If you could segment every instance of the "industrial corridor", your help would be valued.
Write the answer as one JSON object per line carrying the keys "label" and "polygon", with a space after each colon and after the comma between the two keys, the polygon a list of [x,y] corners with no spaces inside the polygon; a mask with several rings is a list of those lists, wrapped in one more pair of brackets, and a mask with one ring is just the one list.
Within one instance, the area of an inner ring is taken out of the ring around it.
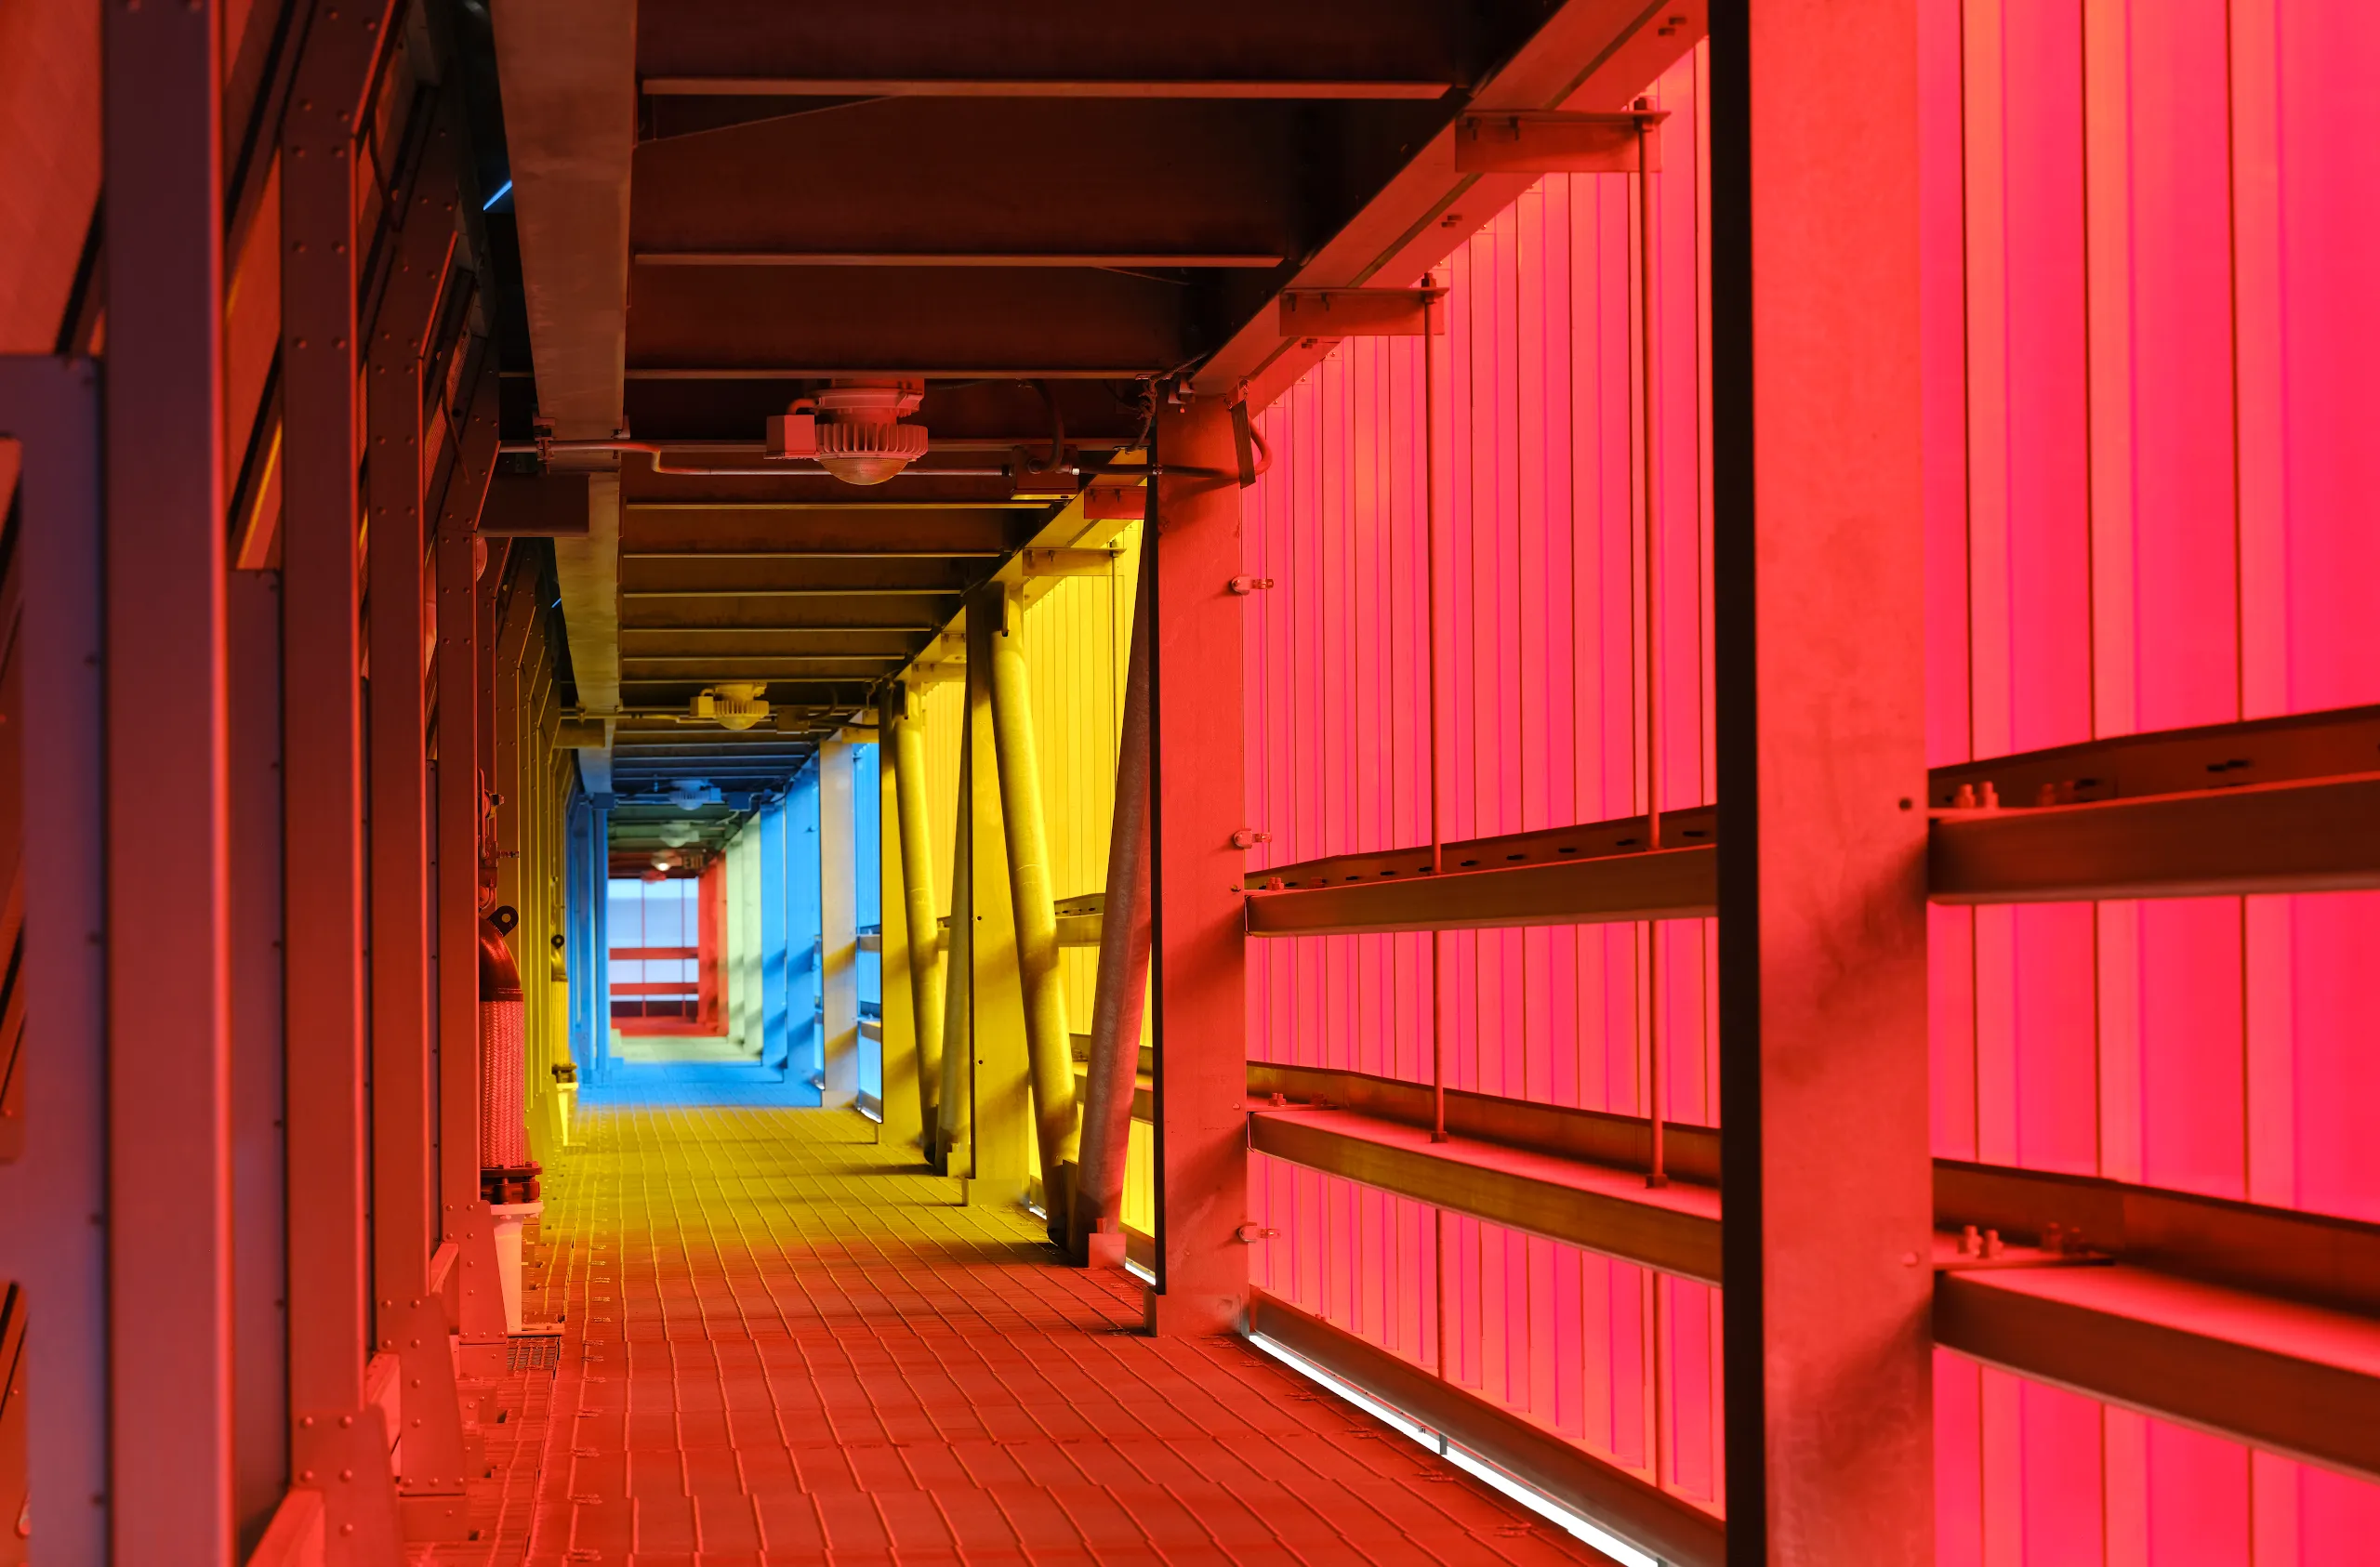
{"label": "industrial corridor", "polygon": [[0,0],[0,1567],[2380,1567],[2380,3],[2355,0]]}
{"label": "industrial corridor", "polygon": [[[543,1445],[518,1453],[479,1513],[484,1541],[435,1548],[436,1562],[568,1561],[1182,1562],[1529,1563],[1591,1560],[1544,1520],[1459,1479],[1457,1470],[1269,1360],[1225,1340],[1145,1337],[1133,1280],[1060,1267],[1027,1213],[955,1205],[949,1180],[877,1142],[865,1121],[813,1109],[621,1108],[593,1112],[568,1179],[551,1187],[533,1271],[544,1274],[542,1312],[566,1325],[549,1403],[525,1411]],[[499,1396],[536,1389],[533,1373],[504,1383]]]}

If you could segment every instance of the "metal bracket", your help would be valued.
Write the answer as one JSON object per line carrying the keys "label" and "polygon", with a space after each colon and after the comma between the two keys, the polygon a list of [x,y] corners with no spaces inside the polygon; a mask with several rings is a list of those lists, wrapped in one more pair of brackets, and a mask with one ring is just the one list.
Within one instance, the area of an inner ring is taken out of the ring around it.
{"label": "metal bracket", "polygon": [[1658,173],[1660,167],[1658,126],[1667,112],[1644,110],[1615,113],[1544,112],[1466,114],[1458,119],[1455,134],[1455,167],[1461,174],[1636,173],[1641,165]]}
{"label": "metal bracket", "polygon": [[1291,290],[1280,296],[1278,323],[1280,335],[1287,338],[1332,339],[1363,336],[1409,336],[1443,335],[1447,329],[1444,312],[1435,308],[1447,292],[1444,288],[1381,289],[1382,288]]}

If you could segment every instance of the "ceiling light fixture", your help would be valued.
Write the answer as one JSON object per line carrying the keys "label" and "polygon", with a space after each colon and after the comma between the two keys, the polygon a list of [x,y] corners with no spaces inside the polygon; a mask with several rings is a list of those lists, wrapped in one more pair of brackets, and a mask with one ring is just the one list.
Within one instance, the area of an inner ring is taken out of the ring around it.
{"label": "ceiling light fixture", "polygon": [[918,381],[840,381],[812,398],[796,399],[785,414],[770,417],[765,451],[773,461],[813,460],[847,484],[872,485],[887,481],[927,453],[928,432],[924,426],[899,422],[920,407],[925,387]]}

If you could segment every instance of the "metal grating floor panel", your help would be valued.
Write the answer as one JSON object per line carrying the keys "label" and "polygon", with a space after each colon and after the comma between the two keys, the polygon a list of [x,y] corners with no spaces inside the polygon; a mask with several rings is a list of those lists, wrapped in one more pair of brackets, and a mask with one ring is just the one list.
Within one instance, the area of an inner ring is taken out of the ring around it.
{"label": "metal grating floor panel", "polygon": [[489,1483],[501,1495],[477,1542],[431,1550],[433,1563],[691,1567],[1148,1563],[1546,1564],[1606,1560],[1239,1342],[1145,1338],[1136,1283],[1058,1266],[1027,1215],[954,1206],[953,1183],[872,1144],[870,1125],[840,1111],[619,1107],[582,1112],[580,1143],[550,1180],[534,1262],[543,1262],[542,1311],[565,1328],[535,1469],[527,1442]]}

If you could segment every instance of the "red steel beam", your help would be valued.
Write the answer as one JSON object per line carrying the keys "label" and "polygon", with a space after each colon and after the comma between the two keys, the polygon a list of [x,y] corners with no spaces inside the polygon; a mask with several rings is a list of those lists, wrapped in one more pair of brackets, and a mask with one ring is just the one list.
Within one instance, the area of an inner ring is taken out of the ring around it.
{"label": "red steel beam", "polygon": [[821,78],[674,75],[645,78],[638,86],[648,97],[743,97],[1124,99],[1253,100],[1428,100],[1442,97],[1450,84],[1432,81],[1389,80],[1217,78],[1170,80],[1025,78]]}
{"label": "red steel beam", "polygon": [[1716,913],[1717,850],[1709,845],[1556,861],[1501,869],[1407,876],[1336,886],[1250,892],[1245,899],[1247,931],[1258,937],[1520,927],[1702,917]]}
{"label": "red steel beam", "polygon": [[1240,897],[1241,853],[1231,841],[1243,811],[1242,600],[1226,590],[1241,563],[1240,493],[1235,478],[1236,463],[1232,420],[1223,399],[1200,397],[1160,404],[1154,458],[1164,469],[1153,487],[1150,610],[1151,776],[1152,977],[1150,999],[1156,1052],[1157,1284],[1150,1303],[1150,1324],[1160,1334],[1210,1334],[1235,1331],[1245,1310],[1249,1256],[1236,1232],[1248,1219],[1245,1108],[1245,958]]}
{"label": "red steel beam", "polygon": [[[358,264],[354,231],[360,194],[357,138],[391,29],[389,0],[320,7],[311,20],[282,136],[282,354],[284,417],[283,577],[284,784],[284,922],[288,1206],[288,1323],[294,1470],[318,1475],[330,1532],[352,1540],[360,1560],[400,1560],[394,1492],[386,1464],[364,1456],[389,1451],[381,1413],[365,1402],[369,1302],[364,1060],[365,1019],[364,787],[359,582]],[[330,1481],[364,1459],[354,1484]]]}
{"label": "red steel beam", "polygon": [[[229,743],[224,472],[220,7],[200,0],[187,6],[103,8],[104,199],[107,317],[105,578],[106,916],[109,1133],[110,1446],[114,1485],[131,1503],[112,1511],[111,1562],[228,1564],[234,1560],[231,1337]],[[45,1518],[85,1508],[89,1497],[43,1495]],[[136,1302],[171,1306],[134,1314]]]}
{"label": "red steel beam", "polygon": [[370,920],[374,1335],[377,1351],[397,1357],[403,1381],[398,1483],[408,1539],[462,1539],[469,1529],[460,1503],[468,1464],[443,1310],[431,1297],[430,1265],[439,1180],[431,1152],[436,1094],[430,1075],[430,855],[426,678],[434,646],[425,649],[425,564],[429,537],[425,412],[427,362],[456,251],[457,139],[450,124],[433,108],[419,162],[395,222],[393,270],[371,331],[367,368],[367,426],[371,450],[367,570],[369,587]]}
{"label": "red steel beam", "polygon": [[[1720,1082],[1726,1228],[1726,1503],[1731,1562],[1923,1561],[1934,1545],[1926,930],[1924,876],[1924,597],[1917,242],[1916,44],[1913,7],[1823,0],[1720,0],[1711,7],[1709,178],[1718,776]],[[1846,80],[1860,83],[1858,112],[1847,120],[1810,116],[1805,105]]]}
{"label": "red steel beam", "polygon": [[440,955],[435,1018],[440,1044],[438,1092],[440,1238],[459,1249],[448,1302],[452,1324],[468,1337],[489,1337],[505,1331],[491,1217],[481,1196],[479,1148],[480,1076],[478,967],[482,750],[480,715],[488,703],[482,685],[475,523],[486,496],[498,445],[499,382],[491,366],[481,372],[436,531],[437,718],[435,923]]}
{"label": "red steel beam", "polygon": [[44,1499],[43,1550],[69,1562],[105,1560],[114,1488],[110,1484],[107,1232],[102,1229],[108,1188],[105,911],[101,456],[99,369],[90,360],[0,356],[0,431],[22,444],[18,570],[22,573],[23,821],[40,824],[23,842],[24,904],[40,915],[24,922],[24,972],[39,976],[38,1002],[27,1011],[24,1048],[29,1065],[18,1108],[29,1133],[17,1155],[0,1169],[0,1276],[18,1282],[39,1305],[27,1327],[41,1389],[25,1407],[29,1495]]}
{"label": "red steel beam", "polygon": [[397,230],[395,271],[371,332],[366,396],[370,462],[367,572],[369,586],[369,926],[373,1144],[375,1337],[383,1350],[394,1350],[399,1316],[427,1287],[432,1205],[428,890],[422,870],[429,857],[422,582],[428,524],[423,475],[423,361],[456,250],[454,142],[445,126],[434,126]]}
{"label": "red steel beam", "polygon": [[1431,1129],[1346,1110],[1257,1109],[1249,1115],[1248,1139],[1254,1151],[1438,1206],[1713,1285],[1722,1283],[1720,1196],[1712,1188],[1682,1183],[1649,1189],[1641,1173],[1462,1138],[1433,1142]]}
{"label": "red steel beam", "polygon": [[2380,1328],[2367,1316],[2284,1302],[2131,1267],[2085,1265],[1942,1273],[1933,1289],[1933,1322],[1941,1344],[2009,1370],[2329,1467],[2380,1479]]}
{"label": "red steel beam", "polygon": [[1961,904],[2338,891],[2380,887],[2380,772],[2354,776],[2261,784],[2171,795],[2020,809],[1947,812],[1933,821],[1928,853],[1930,891],[1935,902]]}
{"label": "red steel beam", "polygon": [[[1649,1170],[1650,1130],[1647,1118],[1448,1088],[1444,1096],[1446,1128],[1457,1136],[1614,1168]],[[1248,1064],[1248,1092],[1258,1100],[1277,1093],[1289,1102],[1327,1103],[1408,1126],[1434,1126],[1436,1109],[1430,1085],[1366,1073],[1253,1060]],[[1671,1124],[1664,1128],[1665,1168],[1676,1178],[1714,1187],[1720,1179],[1719,1139],[1715,1128]]]}

